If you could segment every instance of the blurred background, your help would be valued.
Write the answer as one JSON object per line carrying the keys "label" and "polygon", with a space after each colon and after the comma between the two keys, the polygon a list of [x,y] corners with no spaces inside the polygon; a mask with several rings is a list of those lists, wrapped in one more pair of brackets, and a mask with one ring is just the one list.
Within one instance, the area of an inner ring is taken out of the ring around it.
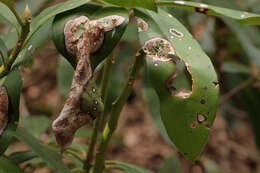
{"label": "blurred background", "polygon": [[[207,173],[260,173],[260,95],[259,68],[254,64],[255,60],[260,59],[260,27],[242,26],[224,18],[217,18],[180,9],[170,8],[163,8],[182,22],[199,42],[204,50],[211,58],[219,77],[221,91],[219,107],[211,135],[201,157],[201,162]],[[37,51],[31,55],[22,71],[24,81],[21,99],[21,117],[20,126],[27,128],[31,134],[38,138],[47,145],[57,147],[50,129],[51,122],[59,113],[67,96],[70,87],[73,70],[65,59],[60,56],[50,38],[51,32],[48,23],[41,30],[35,41]],[[149,100],[142,92],[142,74],[140,74],[126,106],[124,107],[116,133],[111,142],[107,158],[132,163],[159,173],[203,173],[200,163],[193,165],[179,154],[172,144],[168,142],[160,125],[153,122],[158,118],[155,112],[149,114],[149,105],[145,105],[145,100]],[[138,48],[137,27],[132,23],[128,28],[116,50],[113,65],[113,69],[109,92],[109,98],[110,104],[117,97],[125,81],[129,65]],[[195,2],[202,2],[223,7],[260,13],[260,0],[203,0]],[[16,8],[21,15],[27,3],[33,14],[37,14],[45,8],[65,0],[16,0]],[[70,149],[84,158],[86,154],[86,148],[92,131],[91,127],[84,127],[77,132],[74,142]],[[14,28],[10,25],[0,15],[0,36],[6,43],[9,50],[16,44],[17,38]],[[42,173],[48,173],[53,171],[37,158],[22,164],[25,172]],[[6,154],[16,151],[23,151],[28,149],[25,145],[14,140],[11,147],[7,150]],[[80,163],[73,156],[67,153],[68,157],[65,161],[71,168]]]}

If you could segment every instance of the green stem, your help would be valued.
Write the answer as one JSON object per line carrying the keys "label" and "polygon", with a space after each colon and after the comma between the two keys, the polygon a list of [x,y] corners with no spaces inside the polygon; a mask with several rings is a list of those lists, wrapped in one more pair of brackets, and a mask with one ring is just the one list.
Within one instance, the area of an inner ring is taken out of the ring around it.
{"label": "green stem", "polygon": [[5,60],[4,56],[0,50],[0,54],[2,62],[2,63],[4,66],[2,67],[6,68],[6,58]]}
{"label": "green stem", "polygon": [[229,99],[239,92],[253,84],[253,83],[257,81],[257,78],[253,77],[250,77],[249,79],[243,82],[236,87],[231,90],[227,93],[222,96],[219,100],[219,104],[221,105],[222,104]]}
{"label": "green stem", "polygon": [[[94,129],[91,138],[90,144],[88,149],[86,161],[84,164],[84,168],[86,172],[87,173],[89,173],[91,168],[91,162],[93,158],[94,153],[94,149],[97,141],[98,131],[103,127],[103,123],[105,115],[105,111],[103,111],[101,115],[97,117],[96,121],[95,119]],[[108,104],[107,103],[107,93],[109,85],[109,81],[111,73],[112,68],[112,64],[113,52],[106,60],[104,67],[103,76],[101,84],[102,88],[101,89],[101,95],[103,99],[104,105]],[[105,105],[104,107],[106,107]]]}
{"label": "green stem", "polygon": [[115,102],[114,102],[112,106],[110,118],[107,123],[103,132],[103,135],[101,143],[99,146],[99,150],[97,154],[95,163],[94,168],[94,172],[92,173],[102,173],[105,167],[104,164],[106,152],[108,145],[109,142],[116,128],[121,111],[127,100],[132,90],[133,86],[135,80],[137,75],[142,67],[144,63],[144,59],[145,55],[143,51],[141,50],[135,58],[135,60],[133,66],[129,69],[130,73],[128,77],[128,80],[124,87],[122,92]]}
{"label": "green stem", "polygon": [[6,66],[2,65],[1,64],[0,71],[0,78],[1,78],[8,74],[11,68],[13,63],[16,59],[21,50],[24,45],[23,45],[26,38],[30,30],[30,22],[26,21],[22,26],[21,36],[20,34],[18,41],[16,45],[13,49],[6,63]]}

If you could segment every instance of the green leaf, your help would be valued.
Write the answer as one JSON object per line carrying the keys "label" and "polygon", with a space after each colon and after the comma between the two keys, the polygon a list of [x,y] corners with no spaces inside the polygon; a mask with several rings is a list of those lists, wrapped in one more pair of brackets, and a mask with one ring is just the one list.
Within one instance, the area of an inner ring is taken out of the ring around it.
{"label": "green leaf", "polygon": [[[147,56],[147,73],[152,86],[155,90],[160,100],[160,109],[161,117],[169,137],[178,149],[184,156],[193,161],[197,159],[202,151],[207,141],[210,131],[209,127],[213,124],[215,117],[218,104],[218,93],[219,89],[216,74],[213,66],[209,58],[202,50],[199,45],[187,30],[177,19],[160,9],[158,9],[158,13],[147,11],[136,10],[135,15],[143,19],[149,26],[148,30],[139,33],[141,43],[142,45],[150,43],[151,40],[157,39],[166,41],[169,47],[173,47],[174,51],[171,51],[166,61],[160,61]],[[167,45],[163,43],[158,49],[167,50]],[[158,47],[152,47],[156,51]]]}
{"label": "green leaf", "polygon": [[[31,24],[30,31],[25,41],[23,49],[19,54],[17,59],[16,60],[13,65],[13,67],[16,67],[24,63],[25,59],[31,54],[32,54],[35,49],[39,47],[39,44],[34,45],[35,40],[45,40],[47,39],[46,35],[48,35],[50,27],[50,23],[51,23],[54,16],[58,14],[78,7],[90,1],[88,0],[70,0],[50,7],[42,11],[39,15],[34,18]],[[41,32],[38,31],[41,29]],[[37,38],[40,37],[41,39]],[[43,32],[45,33],[40,33]]]}
{"label": "green leaf", "polygon": [[259,66],[260,66],[260,49],[256,46],[255,46],[253,42],[249,36],[249,35],[247,31],[249,31],[245,28],[240,26],[236,23],[230,20],[226,19],[224,19],[224,21],[231,30],[235,33],[243,48],[250,59]]}
{"label": "green leaf", "polygon": [[12,162],[17,165],[24,162],[35,158],[39,156],[34,152],[32,151],[20,151],[18,152],[14,152],[8,156],[8,159]]}
{"label": "green leaf", "polygon": [[57,74],[58,80],[58,84],[59,90],[63,97],[65,98],[67,97],[70,90],[71,85],[74,73],[74,70],[72,66],[66,59],[61,56],[59,59],[58,64]]}
{"label": "green leaf", "polygon": [[[8,51],[6,46],[2,39],[0,39],[0,56],[1,56],[5,59],[9,58],[8,57]],[[1,60],[1,65],[2,63],[2,58]]]}
{"label": "green leaf", "polygon": [[222,17],[220,16],[228,17],[234,20],[235,20],[241,24],[248,25],[260,25],[260,14],[251,13],[243,11],[229,9],[201,3],[185,1],[175,1],[171,2],[165,1],[160,1],[156,3],[158,4],[156,5],[163,6],[169,6],[186,9],[191,10],[209,15],[218,16]]}
{"label": "green leaf", "polygon": [[153,173],[152,171],[145,169],[135,165],[123,162],[115,161],[106,161],[106,165],[107,163],[111,169],[117,169],[126,171],[128,173]]}
{"label": "green leaf", "polygon": [[68,21],[80,15],[82,15],[86,16],[91,19],[96,19],[101,18],[112,15],[118,15],[124,17],[125,19],[124,23],[110,31],[106,32],[105,31],[105,36],[104,41],[101,47],[97,52],[93,53],[91,57],[92,67],[95,67],[94,68],[108,56],[113,50],[116,46],[120,40],[123,34],[124,33],[129,21],[129,14],[127,10],[123,8],[111,7],[107,7],[101,8],[101,6],[99,6],[91,4],[86,5],[78,8],[58,15],[55,17],[52,28],[53,32],[52,36],[57,49],[73,66],[75,69],[76,65],[76,62],[75,57],[71,56],[67,51],[64,42],[65,42],[64,37],[64,32],[63,34],[64,27],[67,22]]}
{"label": "green leaf", "polygon": [[241,74],[249,74],[251,73],[250,68],[238,62],[234,61],[230,61],[228,62],[224,62],[222,66],[221,67],[221,71],[224,72],[228,73]]}
{"label": "green leaf", "polygon": [[182,170],[181,164],[178,157],[174,156],[171,156],[165,160],[162,164],[158,172],[159,173],[180,173],[184,172]]}
{"label": "green leaf", "polygon": [[[142,91],[144,95],[145,103],[147,104],[149,112],[153,120],[153,121],[161,134],[166,141],[174,147],[175,147],[168,135],[164,125],[161,118],[160,111],[160,101],[158,95],[157,95],[155,90],[153,89],[149,83],[149,81],[145,81],[143,84],[143,88]],[[148,77],[146,76],[145,80],[147,80]]]}
{"label": "green leaf", "polygon": [[15,130],[17,126],[17,123],[19,119],[19,112],[20,94],[22,86],[22,81],[20,73],[21,72],[17,70],[10,73],[9,73],[7,77],[6,77],[1,80],[1,84],[5,86],[7,90],[9,102],[9,108],[8,119],[9,119],[7,127],[5,131],[0,138],[0,155],[2,155],[9,145],[11,141],[12,137],[9,133],[6,133],[11,130]]}
{"label": "green leaf", "polygon": [[30,134],[39,139],[40,139],[41,135],[47,130],[51,123],[51,121],[48,117],[44,116],[29,116],[25,117],[22,117],[20,121],[21,125],[24,127],[28,130],[30,130]]}
{"label": "green leaf", "polygon": [[20,26],[17,20],[16,19],[15,15],[13,14],[9,8],[0,1],[0,16],[4,18],[7,22],[15,27],[18,32],[20,31]]}
{"label": "green leaf", "polygon": [[0,157],[0,173],[22,173],[22,172],[19,167],[15,164],[13,163],[9,160],[3,157]]}
{"label": "green leaf", "polygon": [[67,167],[62,161],[62,157],[57,151],[53,149],[43,145],[39,140],[23,129],[19,128],[15,131],[10,131],[10,134],[17,138],[19,140],[24,143],[30,148],[49,165],[56,169],[57,169],[58,172],[63,173],[70,173],[70,171]]}
{"label": "green leaf", "polygon": [[155,1],[153,0],[122,0],[124,1],[120,0],[104,0],[105,2],[116,5],[123,7],[130,8],[135,8],[140,7],[152,10],[157,11],[157,6],[155,5]]}
{"label": "green leaf", "polygon": [[14,5],[14,0],[0,0],[0,2],[1,2],[11,7],[15,6]]}

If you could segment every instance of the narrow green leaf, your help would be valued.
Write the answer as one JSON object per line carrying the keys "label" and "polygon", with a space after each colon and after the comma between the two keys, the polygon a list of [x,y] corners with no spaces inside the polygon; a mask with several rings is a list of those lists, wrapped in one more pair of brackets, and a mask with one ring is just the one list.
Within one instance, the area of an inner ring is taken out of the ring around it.
{"label": "narrow green leaf", "polygon": [[209,15],[218,16],[222,17],[220,16],[228,17],[242,24],[249,25],[260,25],[260,14],[251,13],[243,11],[229,9],[201,3],[185,1],[171,1],[173,2],[165,1],[159,1],[158,0],[157,5],[162,6],[169,6],[186,9],[191,10]]}
{"label": "narrow green leaf", "polygon": [[9,8],[0,1],[0,16],[4,18],[7,22],[14,26],[19,33],[20,30],[20,26],[17,20],[16,19],[15,15],[13,14]]}
{"label": "narrow green leaf", "polygon": [[107,161],[106,164],[108,164],[111,169],[117,169],[126,171],[128,173],[153,173],[152,171],[145,169],[135,165],[123,162],[115,161]]}
{"label": "narrow green leaf", "polygon": [[171,156],[165,160],[162,164],[158,172],[159,173],[180,173],[184,172],[182,170],[181,164],[178,157],[176,156]]}
{"label": "narrow green leaf", "polygon": [[58,84],[59,90],[63,97],[65,98],[67,97],[70,90],[71,85],[74,73],[74,70],[72,66],[66,59],[61,56],[60,57],[58,63],[57,75],[58,79]]}
{"label": "narrow green leaf", "polygon": [[256,46],[253,43],[253,42],[249,36],[248,32],[247,32],[246,28],[239,26],[240,25],[230,20],[226,19],[223,20],[231,30],[235,33],[241,44],[246,53],[251,60],[259,66],[260,66],[260,49]]}
{"label": "narrow green leaf", "polygon": [[241,74],[249,74],[251,73],[250,68],[238,62],[234,61],[230,61],[228,62],[224,62],[222,66],[221,67],[221,71],[224,72],[228,73]]}
{"label": "narrow green leaf", "polygon": [[13,163],[9,160],[3,157],[0,157],[0,173],[22,173],[22,172],[19,167],[15,164]]}
{"label": "narrow green leaf", "polygon": [[8,159],[12,162],[17,165],[29,160],[33,159],[39,156],[34,152],[32,151],[20,151],[18,152],[14,152],[8,156]]}
{"label": "narrow green leaf", "polygon": [[[193,161],[198,158],[204,147],[210,133],[209,127],[212,126],[216,113],[218,102],[218,90],[219,90],[217,78],[214,68],[209,58],[202,50],[199,45],[187,30],[177,19],[160,9],[158,9],[158,13],[147,11],[136,10],[135,14],[148,24],[149,28],[139,34],[142,45],[150,43],[152,39],[165,40],[168,44],[168,46],[174,49],[169,55],[169,57],[165,57],[167,61],[160,61],[147,56],[147,70],[149,79],[160,100],[160,109],[161,117],[169,137],[183,155]],[[151,47],[156,51],[161,49],[168,51],[168,48],[164,41],[163,45]]]}
{"label": "narrow green leaf", "polygon": [[41,135],[47,130],[51,123],[51,121],[48,117],[44,116],[29,116],[25,117],[22,117],[20,121],[21,125],[25,128],[29,130],[30,130],[30,134],[39,139],[40,139]]}
{"label": "narrow green leaf", "polygon": [[44,145],[39,140],[23,129],[19,128],[15,131],[10,131],[10,134],[17,138],[19,140],[24,143],[30,148],[49,165],[56,169],[57,169],[58,172],[63,173],[70,173],[70,171],[67,167],[62,161],[62,156],[56,151],[55,150]]}
{"label": "narrow green leaf", "polygon": [[0,0],[1,2],[11,7],[15,6],[14,5],[14,0]]}
{"label": "narrow green leaf", "polygon": [[12,136],[8,133],[7,132],[11,130],[15,130],[17,126],[17,123],[19,119],[19,112],[20,94],[22,86],[22,81],[20,73],[20,71],[16,70],[18,71],[12,71],[12,72],[8,74],[9,75],[1,80],[2,84],[6,87],[8,95],[9,102],[8,125],[5,131],[0,138],[0,155],[2,155],[9,145],[12,138]]}
{"label": "narrow green leaf", "polygon": [[155,6],[155,1],[153,0],[122,0],[124,1],[120,0],[104,0],[105,2],[116,5],[123,7],[129,8],[133,8],[140,7],[156,11],[157,9],[156,4]]}
{"label": "narrow green leaf", "polygon": [[[2,39],[0,39],[0,56],[1,56],[5,59],[9,58],[8,57],[8,51],[6,46]],[[1,58],[1,65],[3,63]]]}

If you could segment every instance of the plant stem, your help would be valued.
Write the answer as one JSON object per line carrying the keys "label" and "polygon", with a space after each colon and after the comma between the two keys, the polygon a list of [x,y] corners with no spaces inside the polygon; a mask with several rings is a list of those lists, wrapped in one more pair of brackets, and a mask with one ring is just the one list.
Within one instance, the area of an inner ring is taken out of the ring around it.
{"label": "plant stem", "polygon": [[133,86],[135,80],[137,75],[142,67],[144,63],[144,59],[145,55],[143,51],[141,50],[135,58],[134,63],[132,67],[131,66],[129,71],[130,71],[127,82],[124,87],[124,88],[122,92],[115,102],[114,102],[112,106],[110,118],[106,124],[105,128],[103,131],[103,135],[101,143],[99,146],[99,150],[97,154],[95,163],[94,168],[94,172],[92,173],[102,173],[105,167],[104,164],[105,157],[108,144],[116,128],[121,111],[127,100],[132,90]]}
{"label": "plant stem", "polygon": [[227,93],[222,96],[219,100],[219,104],[221,105],[222,104],[226,101],[232,97],[236,94],[243,90],[244,89],[248,87],[252,84],[258,79],[254,77],[250,77],[249,79],[243,82],[236,87],[231,90]]}
{"label": "plant stem", "polygon": [[[96,118],[93,131],[91,138],[90,144],[88,149],[86,161],[84,164],[84,168],[86,172],[87,173],[91,172],[90,171],[91,165],[92,167],[91,162],[93,158],[94,153],[94,149],[97,141],[98,131],[102,128],[105,114],[105,111],[103,111],[101,115]],[[112,59],[114,55],[113,56],[113,53],[107,57],[104,67],[103,75],[101,85],[102,86],[101,91],[101,95],[103,99],[104,105],[104,107],[106,107],[107,101],[107,93],[109,85],[109,81],[112,68]]]}
{"label": "plant stem", "polygon": [[8,6],[12,11],[15,15],[16,14],[18,22],[20,19],[20,22],[19,22],[22,28],[21,33],[19,37],[18,41],[16,45],[13,49],[7,61],[5,66],[3,65],[5,64],[1,65],[0,70],[0,78],[1,78],[9,73],[10,70],[13,63],[16,59],[21,50],[24,45],[23,45],[26,38],[30,30],[30,23],[29,21],[25,21],[25,23],[22,22],[19,16],[16,12],[14,8]]}

